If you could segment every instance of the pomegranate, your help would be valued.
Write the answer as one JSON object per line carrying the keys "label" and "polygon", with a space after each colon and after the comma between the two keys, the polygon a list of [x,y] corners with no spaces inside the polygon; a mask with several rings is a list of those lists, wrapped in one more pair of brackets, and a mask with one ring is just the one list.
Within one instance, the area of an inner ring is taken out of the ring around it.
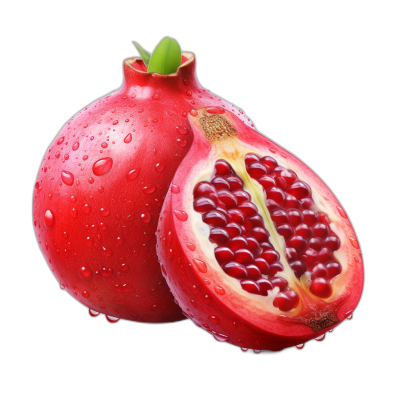
{"label": "pomegranate", "polygon": [[193,141],[189,151],[176,172],[164,203],[158,227],[158,253],[164,274],[173,294],[187,317],[219,339],[244,348],[278,350],[291,346],[300,345],[311,339],[319,337],[336,326],[353,312],[360,298],[363,285],[363,267],[360,248],[351,224],[344,210],[333,194],[317,175],[293,155],[245,124],[231,112],[220,107],[214,106],[191,112],[188,117],[188,130],[193,133]]}
{"label": "pomegranate", "polygon": [[227,103],[201,87],[195,78],[195,57],[190,53],[178,54],[182,61],[176,72],[165,75],[158,73],[147,73],[146,64],[141,59],[133,58],[124,61],[124,83],[119,90],[91,104],[72,118],[60,131],[46,153],[39,171],[34,191],[33,212],[35,231],[40,247],[51,269],[63,288],[91,310],[92,314],[104,313],[114,321],[118,318],[150,322],[176,321],[184,318],[162,275],[156,252],[156,228],[163,201],[175,172],[191,146],[193,133],[185,127],[187,115],[191,109],[207,106],[216,102],[223,107],[228,107]]}

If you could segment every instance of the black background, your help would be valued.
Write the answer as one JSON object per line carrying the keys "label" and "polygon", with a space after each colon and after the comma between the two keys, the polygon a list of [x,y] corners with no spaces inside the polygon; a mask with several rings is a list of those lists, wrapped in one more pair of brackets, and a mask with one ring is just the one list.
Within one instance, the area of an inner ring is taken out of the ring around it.
{"label": "black background", "polygon": [[148,325],[122,321],[114,325],[107,323],[103,317],[90,318],[86,309],[59,288],[37,246],[32,227],[30,202],[36,175],[43,155],[54,136],[67,120],[90,102],[120,87],[122,83],[122,60],[138,54],[130,41],[135,40],[151,52],[163,36],[171,36],[178,40],[183,51],[194,51],[197,59],[197,73],[200,84],[243,110],[259,130],[298,156],[325,180],[342,203],[354,225],[364,252],[367,275],[372,263],[373,249],[368,244],[370,232],[369,222],[365,219],[366,205],[362,194],[368,179],[365,173],[370,164],[367,140],[370,115],[364,106],[372,86],[365,84],[368,74],[366,49],[373,41],[370,28],[353,24],[355,19],[342,17],[333,22],[323,17],[295,23],[283,17],[271,26],[272,16],[263,21],[253,21],[254,13],[247,10],[238,20],[228,20],[221,24],[203,9],[195,19],[188,11],[185,19],[155,24],[136,13],[115,28],[106,23],[122,16],[111,13],[98,19],[84,15],[76,15],[63,23],[42,18],[24,28],[26,39],[20,46],[18,57],[24,60],[22,85],[15,89],[17,96],[29,96],[27,113],[24,117],[35,126],[25,138],[25,160],[29,167],[24,180],[25,193],[26,259],[24,274],[29,284],[17,316],[24,337],[20,361],[32,363],[39,359],[59,363],[67,360],[82,369],[98,364],[107,366],[102,372],[121,369],[121,374],[128,372],[125,367],[156,368],[193,371],[193,378],[217,374],[222,370],[244,376],[251,372],[256,380],[281,374],[293,377],[300,373],[305,364],[313,366],[311,376],[331,376],[336,361],[341,363],[340,375],[352,376],[352,364],[343,360],[360,360],[370,343],[368,312],[370,302],[367,291],[351,322],[346,322],[321,343],[311,342],[301,351],[290,349],[277,354],[263,353],[258,356],[215,341],[211,336],[195,327],[190,321],[167,325]]}

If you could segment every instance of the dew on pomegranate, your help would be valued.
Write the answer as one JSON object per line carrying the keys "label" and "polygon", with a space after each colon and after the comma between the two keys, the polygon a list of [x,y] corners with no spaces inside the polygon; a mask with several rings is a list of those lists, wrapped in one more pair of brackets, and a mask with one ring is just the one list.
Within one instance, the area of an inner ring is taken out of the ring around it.
{"label": "dew on pomegranate", "polygon": [[105,174],[110,171],[113,165],[113,160],[111,157],[107,157],[98,160],[94,163],[92,168],[93,172],[96,176],[101,176]]}

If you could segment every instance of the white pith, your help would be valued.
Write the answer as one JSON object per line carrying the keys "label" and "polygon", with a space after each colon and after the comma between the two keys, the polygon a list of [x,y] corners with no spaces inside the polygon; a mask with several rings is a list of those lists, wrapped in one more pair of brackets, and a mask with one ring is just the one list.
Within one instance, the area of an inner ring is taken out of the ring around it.
{"label": "white pith", "polygon": [[[244,156],[248,153],[255,153],[261,157],[270,156],[276,160],[279,165],[288,169],[294,169],[284,158],[267,151],[258,151],[235,139],[235,144],[230,152],[230,146],[225,141],[223,145],[214,144],[212,153],[208,161],[207,168],[196,176],[193,187],[200,181],[211,181],[214,176],[214,164],[219,159],[224,159],[230,164],[236,174],[244,180],[244,188],[251,196],[251,201],[257,206],[259,215],[263,218],[265,227],[270,234],[270,242],[280,255],[280,262],[285,270],[277,273],[275,277],[281,277],[287,280],[290,288],[296,291],[300,296],[300,302],[296,309],[291,310],[287,314],[296,313],[297,308],[301,307],[302,301],[301,294],[298,287],[308,288],[311,283],[310,273],[306,272],[301,280],[297,279],[285,256],[286,241],[277,231],[274,223],[266,206],[266,195],[262,186],[248,175],[244,161]],[[209,241],[210,227],[202,221],[202,214],[194,211],[191,219],[193,231],[197,239],[201,244],[202,251],[208,259],[208,265],[223,278],[224,283],[230,286],[238,295],[246,297],[258,306],[278,315],[283,312],[271,304],[279,291],[277,287],[268,292],[268,296],[255,295],[247,292],[241,288],[240,281],[225,274],[215,257],[214,250],[217,246]],[[307,178],[296,170],[299,179],[310,185],[315,206],[313,209],[318,212],[323,212],[327,214],[330,220],[330,227],[338,236],[342,244],[345,239],[344,233],[340,227],[339,221],[335,214],[326,201],[318,192]],[[331,280],[333,291],[331,298],[335,297],[340,287],[340,280],[344,277],[347,266],[345,253],[340,246],[339,251],[334,251],[334,256],[342,266],[342,273]],[[329,299],[317,299],[329,302]],[[307,290],[309,296],[314,296]]]}

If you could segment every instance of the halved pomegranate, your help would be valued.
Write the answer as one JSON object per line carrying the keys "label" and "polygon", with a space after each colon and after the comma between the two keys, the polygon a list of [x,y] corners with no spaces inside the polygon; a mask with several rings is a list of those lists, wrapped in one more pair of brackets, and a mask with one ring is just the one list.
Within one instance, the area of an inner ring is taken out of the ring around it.
{"label": "halved pomegranate", "polygon": [[363,267],[360,249],[352,226],[345,212],[333,194],[320,178],[297,158],[242,122],[233,113],[218,107],[210,107],[191,112],[188,118],[189,129],[193,131],[193,142],[189,151],[176,173],[165,201],[158,226],[158,254],[162,264],[162,270],[171,290],[186,316],[221,340],[244,348],[277,350],[300,344],[320,336],[337,325],[353,311],[360,298],[363,285]]}

